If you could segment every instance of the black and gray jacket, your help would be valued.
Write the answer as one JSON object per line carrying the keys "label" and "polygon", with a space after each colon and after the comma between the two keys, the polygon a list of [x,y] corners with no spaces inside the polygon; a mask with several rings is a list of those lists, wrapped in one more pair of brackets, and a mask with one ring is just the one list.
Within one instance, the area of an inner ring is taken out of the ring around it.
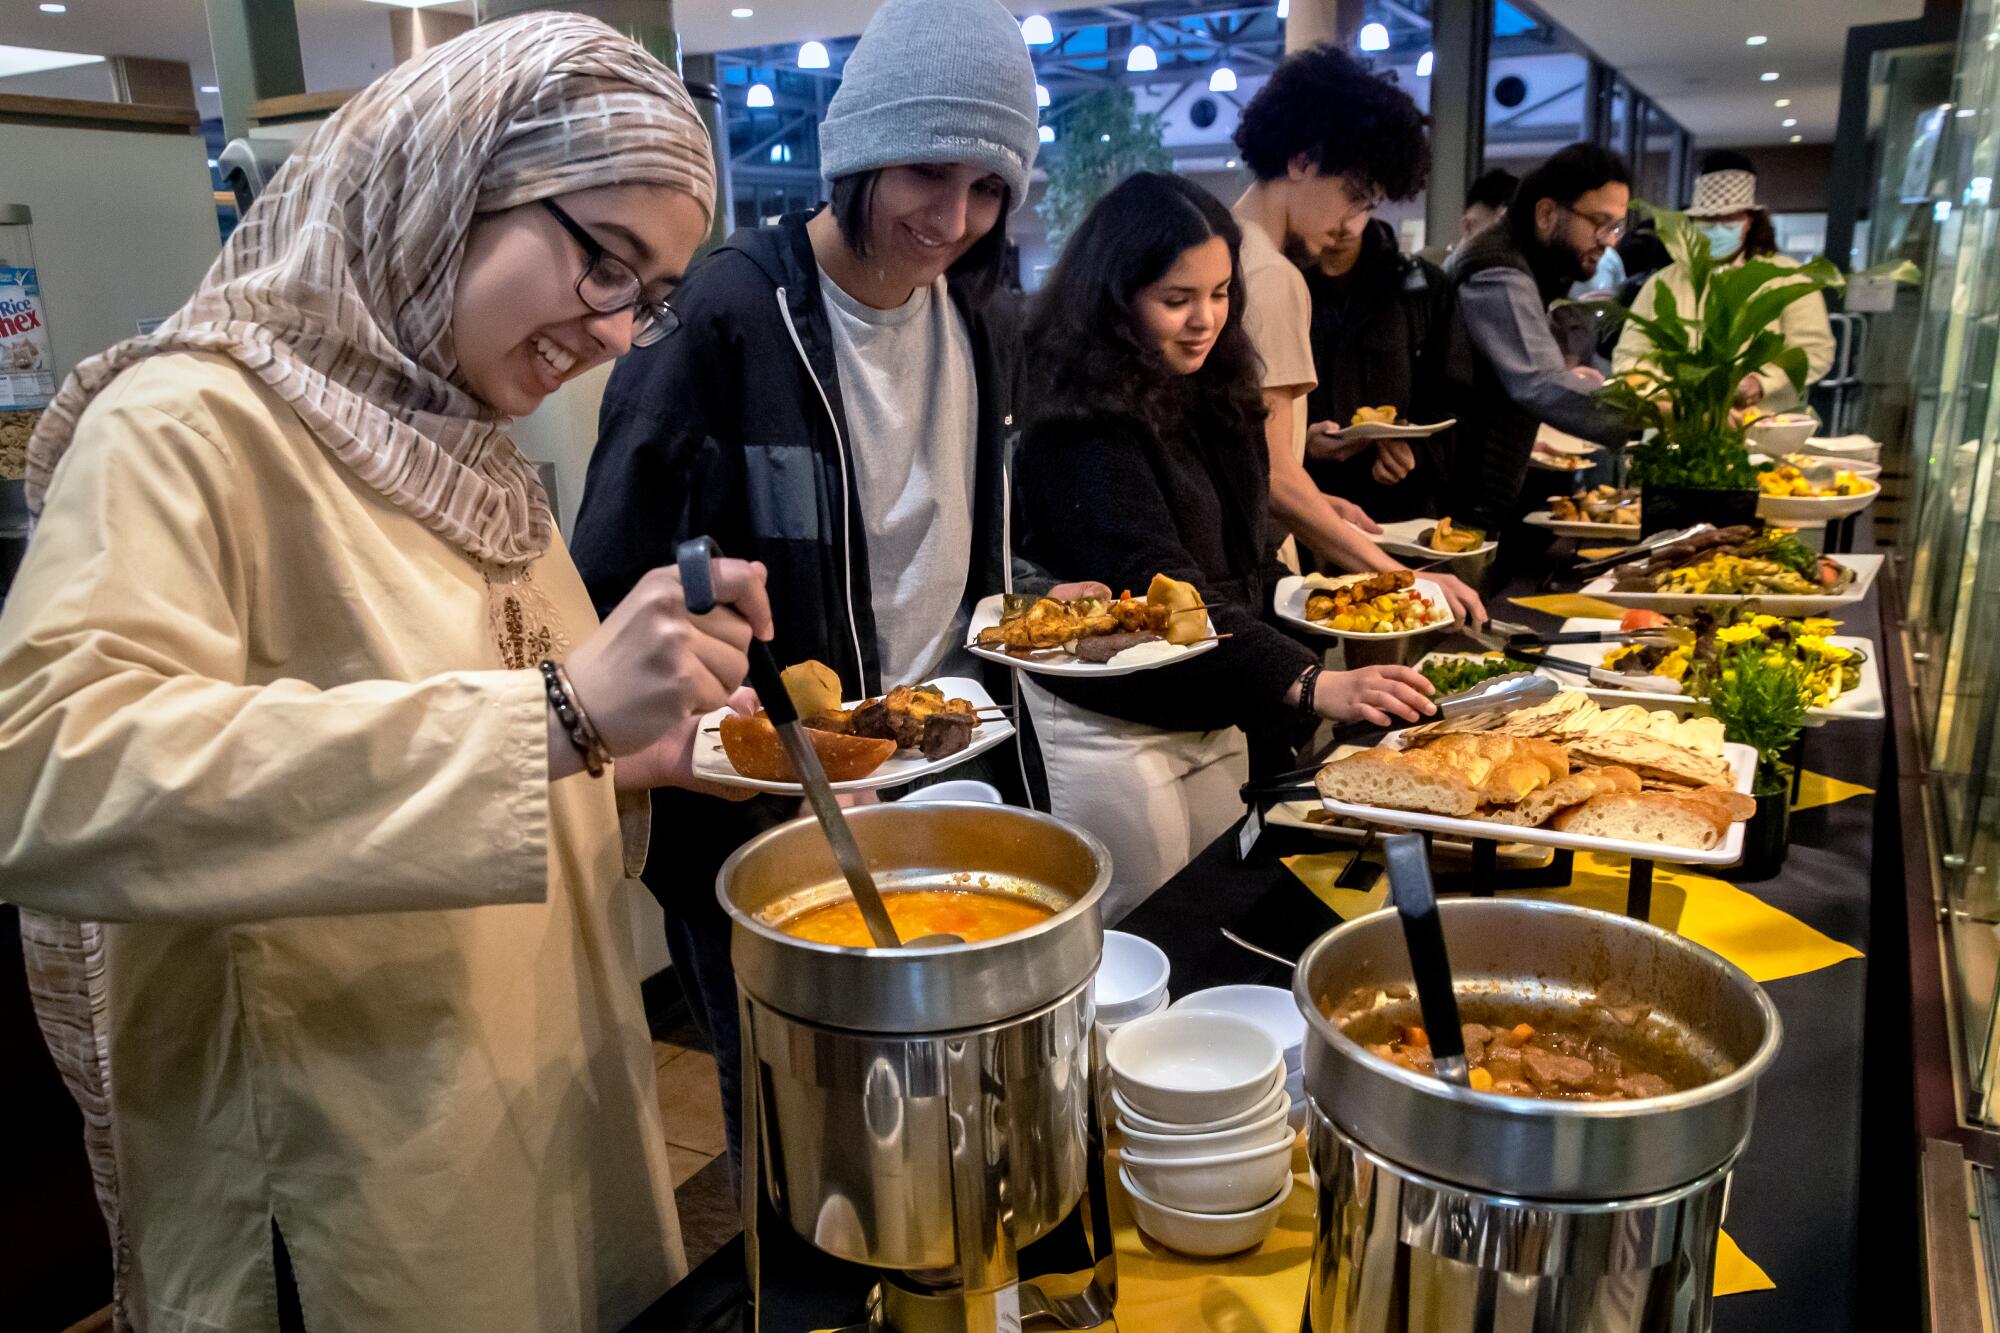
{"label": "black and gray jacket", "polygon": [[[673,563],[679,542],[711,535],[729,556],[764,562],[775,623],[774,653],[782,664],[818,659],[839,673],[846,698],[882,691],[866,541],[851,455],[868,444],[849,439],[828,317],[805,224],[809,215],[799,213],[772,227],[741,230],[695,265],[673,299],[681,327],[651,347],[636,349],[615,367],[603,399],[599,434],[571,544],[573,556],[600,615],[607,614],[649,570]],[[1007,564],[1005,459],[1013,430],[1015,339],[995,309],[978,307],[953,287],[974,357],[979,410],[969,602],[1002,589]],[[713,869],[745,838],[797,812],[797,799],[762,798],[738,805],[679,791],[654,796],[656,832],[647,880],[663,898],[668,887],[652,873],[670,854],[678,897],[691,890],[711,906]]]}

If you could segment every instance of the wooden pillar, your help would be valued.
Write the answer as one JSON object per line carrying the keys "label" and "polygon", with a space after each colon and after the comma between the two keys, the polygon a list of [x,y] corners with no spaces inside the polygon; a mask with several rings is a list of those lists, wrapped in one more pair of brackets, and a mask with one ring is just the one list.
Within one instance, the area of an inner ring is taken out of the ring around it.
{"label": "wooden pillar", "polygon": [[1426,196],[1426,235],[1436,242],[1458,236],[1469,184],[1484,166],[1486,93],[1495,0],[1435,0],[1432,7],[1434,64],[1431,82],[1432,151],[1433,163]]}

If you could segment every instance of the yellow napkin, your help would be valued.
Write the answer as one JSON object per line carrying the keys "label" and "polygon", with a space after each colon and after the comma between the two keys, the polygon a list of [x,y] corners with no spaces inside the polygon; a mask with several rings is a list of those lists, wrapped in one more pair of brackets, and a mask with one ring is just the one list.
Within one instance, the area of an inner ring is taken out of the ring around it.
{"label": "yellow napkin", "polygon": [[1858,796],[1874,795],[1873,789],[1826,776],[1807,770],[1802,777],[1799,794],[1790,808],[1795,812],[1835,803]]}
{"label": "yellow napkin", "polygon": [[1751,1291],[1772,1290],[1777,1286],[1758,1265],[1747,1256],[1727,1232],[1723,1230],[1719,1237],[1713,1292],[1718,1297]]}
{"label": "yellow napkin", "polygon": [[1387,876],[1378,877],[1375,886],[1366,891],[1335,887],[1334,881],[1355,856],[1355,850],[1350,849],[1325,853],[1297,855],[1283,858],[1283,864],[1327,906],[1344,920],[1351,920],[1381,908],[1387,901]]}
{"label": "yellow napkin", "polygon": [[1621,619],[1626,608],[1609,602],[1575,593],[1563,593],[1512,598],[1513,605],[1568,619],[1572,618]]}

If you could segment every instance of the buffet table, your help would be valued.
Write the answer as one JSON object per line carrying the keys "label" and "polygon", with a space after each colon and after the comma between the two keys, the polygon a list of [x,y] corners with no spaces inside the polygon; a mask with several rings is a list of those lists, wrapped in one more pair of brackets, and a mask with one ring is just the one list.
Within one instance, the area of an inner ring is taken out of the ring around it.
{"label": "buffet table", "polygon": [[[1882,722],[1840,721],[1808,731],[1804,741],[1805,780],[1792,817],[1792,853],[1778,876],[1733,890],[1726,868],[1707,878],[1663,864],[1652,915],[1719,949],[1762,980],[1784,1023],[1783,1050],[1761,1086],[1753,1138],[1738,1164],[1723,1229],[1741,1251],[1727,1253],[1731,1293],[1717,1303],[1718,1330],[1808,1330],[1823,1333],[1862,1327],[1857,1309],[1864,1283],[1861,1162],[1864,1003],[1876,802],[1885,738]],[[1339,912],[1367,910],[1366,895],[1327,887],[1326,859],[1299,863],[1322,887],[1318,894],[1285,862],[1347,847],[1314,834],[1267,828],[1242,860],[1237,832],[1219,839],[1118,927],[1156,942],[1171,958],[1173,996],[1234,981],[1290,985],[1290,973],[1227,940],[1223,928],[1291,957],[1340,920]],[[1302,1305],[1310,1238],[1293,1212],[1310,1213],[1310,1195],[1301,1182],[1281,1230],[1258,1251],[1224,1260],[1194,1262],[1149,1249],[1142,1264],[1127,1263],[1134,1236],[1123,1237],[1121,1313],[1148,1330],[1210,1328],[1220,1300],[1233,1312],[1227,1327],[1293,1333]],[[747,1329],[740,1243],[722,1249],[631,1327],[635,1330]],[[838,1278],[806,1265],[773,1279],[759,1325],[767,1333],[802,1333],[843,1321]],[[1579,856],[1573,895],[1616,891],[1622,904],[1622,864],[1596,866]],[[1529,600],[1494,606],[1495,613],[1548,630],[1575,608]],[[1842,612],[1846,632],[1882,643],[1878,592]]]}

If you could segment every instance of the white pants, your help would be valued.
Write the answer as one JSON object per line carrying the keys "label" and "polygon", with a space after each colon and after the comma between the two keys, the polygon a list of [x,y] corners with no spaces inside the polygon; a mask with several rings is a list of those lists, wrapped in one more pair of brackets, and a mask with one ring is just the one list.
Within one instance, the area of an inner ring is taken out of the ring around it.
{"label": "white pants", "polygon": [[1109,847],[1113,879],[1100,907],[1105,925],[1114,925],[1225,832],[1244,812],[1239,790],[1248,777],[1247,738],[1239,728],[1204,732],[1169,732],[1096,713],[1061,700],[1023,673],[1018,679],[1036,729],[1055,815],[1093,834]]}

